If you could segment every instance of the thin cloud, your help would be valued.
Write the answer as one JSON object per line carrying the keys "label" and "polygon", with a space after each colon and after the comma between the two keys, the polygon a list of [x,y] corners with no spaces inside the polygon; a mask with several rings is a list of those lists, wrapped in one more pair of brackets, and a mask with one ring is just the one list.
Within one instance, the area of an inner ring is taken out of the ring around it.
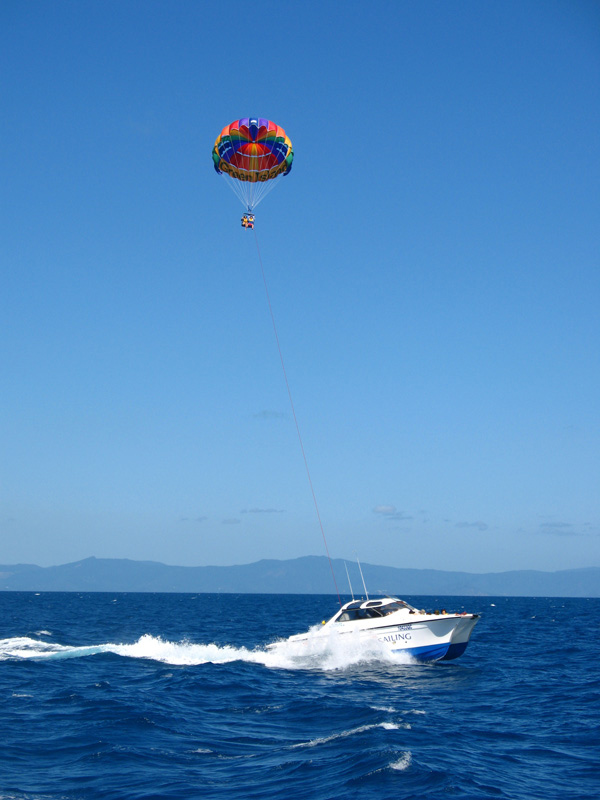
{"label": "thin cloud", "polygon": [[542,533],[559,536],[567,537],[588,535],[578,530],[572,523],[562,522],[549,522],[540,524],[540,528]]}
{"label": "thin cloud", "polygon": [[456,523],[456,527],[461,528],[474,528],[482,532],[488,530],[489,526],[485,523],[481,521],[471,522],[466,522],[464,521]]}
{"label": "thin cloud", "polygon": [[402,521],[408,521],[413,519],[413,517],[397,510],[395,506],[391,505],[379,505],[373,508],[373,512],[380,515],[389,520]]}
{"label": "thin cloud", "polygon": [[374,513],[386,515],[396,513],[396,507],[392,505],[379,505],[373,508]]}
{"label": "thin cloud", "polygon": [[231,525],[240,524],[241,520],[237,518],[226,518],[222,520],[222,524]]}
{"label": "thin cloud", "polygon": [[256,514],[261,514],[284,513],[283,509],[267,508],[252,508],[248,509],[244,509],[239,513],[245,514],[249,513]]}
{"label": "thin cloud", "polygon": [[541,523],[540,526],[541,528],[550,529],[566,529],[573,528],[573,524],[564,522],[548,522],[546,523]]}

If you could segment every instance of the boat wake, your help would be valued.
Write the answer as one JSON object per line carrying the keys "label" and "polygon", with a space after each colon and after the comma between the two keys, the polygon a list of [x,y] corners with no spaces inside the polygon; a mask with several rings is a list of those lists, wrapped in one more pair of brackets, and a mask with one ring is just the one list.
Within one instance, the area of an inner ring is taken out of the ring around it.
{"label": "boat wake", "polygon": [[414,663],[408,655],[400,653],[392,653],[377,642],[360,642],[352,637],[321,637],[301,642],[285,640],[273,643],[265,648],[250,649],[231,645],[203,644],[186,641],[173,642],[146,633],[133,643],[127,644],[108,643],[80,646],[69,646],[28,637],[19,637],[0,639],[0,661],[34,660],[39,661],[79,658],[108,653],[127,658],[149,660],[172,665],[191,666],[206,664],[225,664],[238,661],[260,664],[271,669],[317,669],[326,671],[344,669],[352,666],[384,663],[389,665]]}

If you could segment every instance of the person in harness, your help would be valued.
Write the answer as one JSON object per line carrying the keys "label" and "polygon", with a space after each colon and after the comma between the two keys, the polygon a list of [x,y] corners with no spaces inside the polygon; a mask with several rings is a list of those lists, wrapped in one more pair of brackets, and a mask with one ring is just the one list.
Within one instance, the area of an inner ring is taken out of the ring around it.
{"label": "person in harness", "polygon": [[247,213],[249,214],[244,214],[241,220],[241,224],[243,228],[250,229],[254,229],[254,224],[255,218],[253,214]]}

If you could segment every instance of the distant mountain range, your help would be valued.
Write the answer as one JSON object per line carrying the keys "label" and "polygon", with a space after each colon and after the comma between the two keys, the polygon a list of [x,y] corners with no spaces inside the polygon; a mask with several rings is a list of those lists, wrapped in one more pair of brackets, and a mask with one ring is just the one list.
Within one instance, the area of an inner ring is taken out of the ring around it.
{"label": "distant mountain range", "polygon": [[[247,565],[194,567],[170,566],[157,562],[120,559],[100,559],[92,557],[72,563],[44,568],[26,564],[0,566],[0,591],[158,592],[255,593],[291,594],[330,594],[336,592],[328,559],[320,556],[308,556],[290,560],[262,560]],[[515,571],[481,574],[400,568],[363,564],[362,568],[367,588],[370,594],[488,596],[573,597],[600,597],[600,568],[593,567],[552,572],[530,571]],[[332,562],[337,586],[343,596],[349,593],[345,562],[338,558]],[[364,595],[357,564],[346,562],[355,595]]]}

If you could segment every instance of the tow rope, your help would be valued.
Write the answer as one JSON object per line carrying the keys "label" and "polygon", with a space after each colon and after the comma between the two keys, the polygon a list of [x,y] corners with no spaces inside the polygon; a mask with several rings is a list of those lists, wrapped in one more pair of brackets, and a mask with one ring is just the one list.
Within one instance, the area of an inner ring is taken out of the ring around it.
{"label": "tow rope", "polygon": [[273,328],[282,369],[291,409],[303,459],[313,501],[327,556],[340,607],[342,603],[335,576],[323,525],[315,493],[311,476],[294,405],[286,370],[272,306],[256,230],[254,229],[255,240],[261,271],[266,297]]}

